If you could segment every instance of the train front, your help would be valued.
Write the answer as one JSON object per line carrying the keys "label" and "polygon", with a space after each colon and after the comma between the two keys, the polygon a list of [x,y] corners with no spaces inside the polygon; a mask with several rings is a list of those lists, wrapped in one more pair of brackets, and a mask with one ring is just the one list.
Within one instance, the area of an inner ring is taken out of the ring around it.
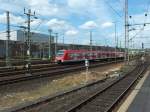
{"label": "train front", "polygon": [[62,63],[64,60],[65,50],[59,50],[56,55],[55,60],[56,63]]}

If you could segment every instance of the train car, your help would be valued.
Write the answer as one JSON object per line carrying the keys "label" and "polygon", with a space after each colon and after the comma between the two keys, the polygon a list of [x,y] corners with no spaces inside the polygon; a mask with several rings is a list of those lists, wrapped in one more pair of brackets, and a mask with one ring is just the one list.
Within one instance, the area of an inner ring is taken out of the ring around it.
{"label": "train car", "polygon": [[57,53],[56,57],[55,58],[55,62],[60,63],[69,62],[73,62],[82,61],[86,59],[90,60],[94,60],[107,59],[119,58],[123,58],[124,56],[124,52],[120,52],[108,51],[95,51],[79,50],[59,50]]}

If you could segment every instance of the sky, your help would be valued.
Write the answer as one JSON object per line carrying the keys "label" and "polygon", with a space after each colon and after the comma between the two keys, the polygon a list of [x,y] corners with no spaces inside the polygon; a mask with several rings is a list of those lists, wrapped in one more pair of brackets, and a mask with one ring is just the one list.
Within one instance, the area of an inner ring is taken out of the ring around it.
{"label": "sky", "polygon": [[[89,44],[90,34],[89,32],[92,31],[92,40],[94,45],[102,45],[115,46],[115,23],[116,25],[118,42],[123,48],[124,44],[124,0],[0,0],[0,31],[6,31],[6,11],[10,11],[10,15],[11,31],[21,29],[16,26],[25,26],[27,25],[26,21],[27,17],[24,13],[24,7],[26,12],[30,9],[33,14],[35,10],[35,16],[39,19],[32,18],[31,27],[31,31],[39,32],[41,33],[48,34],[48,29],[52,29],[53,33],[58,33],[59,38],[59,42],[63,42],[63,36],[64,34],[65,43],[84,44]],[[149,37],[150,25],[143,26],[144,23],[150,23],[150,5],[150,0],[129,0],[129,16],[133,16],[129,20],[129,24],[142,24],[137,26],[130,26],[129,30],[130,29],[137,29],[129,32],[130,38],[133,38],[133,46],[136,48],[141,48],[142,41],[146,48],[150,47]],[[145,12],[148,15],[145,18]]]}

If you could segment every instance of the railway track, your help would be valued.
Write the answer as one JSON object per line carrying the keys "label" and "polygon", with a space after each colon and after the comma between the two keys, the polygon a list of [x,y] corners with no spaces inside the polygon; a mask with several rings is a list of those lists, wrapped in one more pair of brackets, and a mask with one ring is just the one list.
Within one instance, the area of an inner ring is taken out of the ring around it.
{"label": "railway track", "polygon": [[[13,66],[15,67],[5,68],[1,68],[0,71],[1,74],[6,74],[8,73],[9,75],[9,72],[20,71],[25,70],[27,69],[23,66]],[[50,64],[39,64],[31,65],[31,69],[35,69],[48,67],[52,67],[61,66],[57,64],[52,63],[54,64],[48,63]],[[2,76],[3,75],[1,75],[1,76]]]}
{"label": "railway track", "polygon": [[[26,106],[11,112],[25,112],[23,111],[30,112],[36,111],[39,112],[43,112],[47,111],[52,112],[109,112],[113,110],[113,109],[122,98],[134,84],[136,82],[140,75],[141,75],[145,72],[148,65],[141,65],[143,66],[138,65],[135,69],[126,74],[121,77],[114,80],[107,81],[103,84],[99,81],[95,83],[90,84],[85,87],[83,87],[73,90],[52,98],[47,98],[43,100],[35,102],[31,105]],[[49,106],[48,108],[46,107]]]}
{"label": "railway track", "polygon": [[[35,66],[31,67],[30,72],[33,73],[42,71],[46,71],[55,69],[62,68],[70,66],[71,65],[62,65],[64,66],[60,65],[54,64],[56,65],[43,65]],[[18,75],[28,73],[28,70],[24,68],[25,69],[18,69],[14,70],[16,69],[5,71],[0,73],[0,76],[1,78],[9,76]]]}
{"label": "railway track", "polygon": [[[12,60],[14,59],[10,60],[11,61],[11,65],[14,66],[24,66],[25,63],[27,63],[27,61],[22,59],[20,60],[16,59]],[[37,59],[32,59],[31,62],[32,65],[41,64],[47,64],[54,63],[49,61],[51,60],[43,60],[39,59],[41,60]],[[6,62],[4,60],[0,60],[0,67],[4,68],[6,65],[5,66]]]}
{"label": "railway track", "polygon": [[[41,68],[37,68],[31,69],[31,73],[33,74],[27,74],[27,70],[21,70],[12,72],[8,72],[0,73],[0,86],[4,85],[9,84],[15,83],[28,80],[36,79],[46,77],[51,77],[55,75],[55,76],[58,75],[65,73],[72,72],[77,70],[81,70],[85,69],[85,66],[82,64],[76,64],[72,65],[61,65],[46,67]],[[115,62],[113,60],[112,62],[96,63],[91,64],[90,68],[91,67],[95,67],[103,65],[105,65],[110,64]]]}
{"label": "railway track", "polygon": [[97,112],[109,112],[113,111],[113,110],[117,104],[121,99],[129,90],[136,81],[141,74],[143,74],[147,67],[143,65],[139,66],[134,70],[134,71],[130,73],[126,76],[118,80],[108,87],[100,91],[98,91],[94,94],[93,94],[89,97],[83,101],[79,103],[73,107],[67,110],[66,112]]}

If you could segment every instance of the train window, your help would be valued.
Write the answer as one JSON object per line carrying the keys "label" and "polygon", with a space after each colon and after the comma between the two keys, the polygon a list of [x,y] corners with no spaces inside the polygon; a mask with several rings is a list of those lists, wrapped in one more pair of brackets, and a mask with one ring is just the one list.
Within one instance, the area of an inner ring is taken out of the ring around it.
{"label": "train window", "polygon": [[70,53],[69,56],[70,58],[74,58],[75,56],[75,54],[74,53]]}
{"label": "train window", "polygon": [[107,57],[111,56],[109,55],[111,54],[107,53]]}
{"label": "train window", "polygon": [[76,54],[76,57],[80,57],[80,54]]}
{"label": "train window", "polygon": [[57,56],[61,56],[64,55],[64,50],[60,50],[57,52]]}
{"label": "train window", "polygon": [[92,55],[88,52],[87,54],[89,58],[91,56]]}

